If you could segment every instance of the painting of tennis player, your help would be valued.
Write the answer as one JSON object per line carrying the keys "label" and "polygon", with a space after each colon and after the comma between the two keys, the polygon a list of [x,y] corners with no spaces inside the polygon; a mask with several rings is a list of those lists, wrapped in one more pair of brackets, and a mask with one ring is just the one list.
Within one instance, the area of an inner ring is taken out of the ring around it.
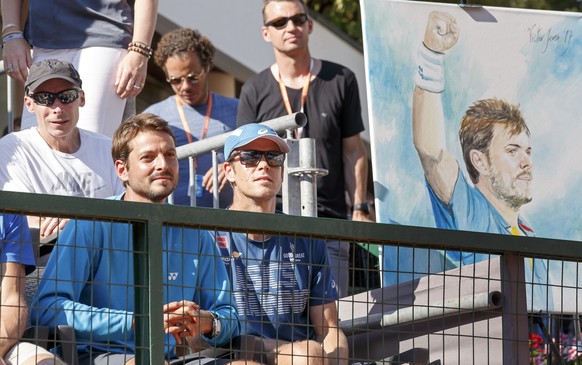
{"label": "painting of tennis player", "polygon": [[[582,229],[576,218],[582,209],[582,195],[576,192],[582,181],[582,165],[578,161],[580,145],[577,141],[582,132],[582,104],[577,99],[582,90],[582,21],[573,14],[515,9],[468,7],[446,4],[383,0],[362,0],[364,39],[377,216],[381,222],[502,234],[582,240]],[[442,253],[445,257],[434,257],[435,252],[407,254],[401,247],[395,256],[385,252],[385,269],[391,270],[388,256],[401,267],[430,266],[432,271],[454,267],[488,258],[470,253]],[[562,270],[551,270],[552,262],[537,266],[545,278],[575,282],[578,275],[565,275]]]}

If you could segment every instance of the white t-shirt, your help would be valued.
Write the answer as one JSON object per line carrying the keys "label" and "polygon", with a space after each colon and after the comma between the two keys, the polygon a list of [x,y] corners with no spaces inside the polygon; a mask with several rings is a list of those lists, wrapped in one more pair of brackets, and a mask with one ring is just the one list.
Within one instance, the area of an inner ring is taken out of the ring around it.
{"label": "white t-shirt", "polygon": [[111,139],[103,135],[80,129],[81,146],[75,153],[69,154],[60,152],[50,148],[35,127],[21,131],[9,134],[0,139],[0,190],[20,192],[27,192],[71,196],[105,198],[122,193],[124,188],[115,171],[111,155]]}

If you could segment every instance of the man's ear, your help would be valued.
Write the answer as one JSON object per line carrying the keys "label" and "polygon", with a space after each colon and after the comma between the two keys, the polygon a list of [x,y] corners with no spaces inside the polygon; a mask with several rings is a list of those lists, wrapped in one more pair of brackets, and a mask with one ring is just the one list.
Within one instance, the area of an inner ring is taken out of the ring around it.
{"label": "man's ear", "polygon": [[471,163],[474,167],[479,173],[479,175],[483,175],[485,176],[489,174],[490,169],[490,165],[489,161],[487,157],[483,152],[476,150],[471,150],[470,153],[470,159]]}
{"label": "man's ear", "polygon": [[80,98],[80,102],[79,106],[82,107],[85,105],[85,95],[83,90],[80,90],[80,95],[79,100]]}
{"label": "man's ear", "polygon": [[262,26],[261,28],[261,32],[264,40],[269,43],[271,42],[271,38],[269,33],[268,31],[268,27],[266,26]]}
{"label": "man's ear", "polygon": [[114,164],[116,173],[117,175],[123,183],[124,185],[126,184],[128,180],[127,165],[124,161],[120,160],[116,160]]}
{"label": "man's ear", "polygon": [[35,113],[34,106],[34,101],[28,96],[24,96],[24,103],[27,110],[32,113]]}
{"label": "man's ear", "polygon": [[231,163],[227,162],[226,161],[223,165],[224,172],[227,179],[231,184],[234,183],[235,178],[235,174],[234,169]]}

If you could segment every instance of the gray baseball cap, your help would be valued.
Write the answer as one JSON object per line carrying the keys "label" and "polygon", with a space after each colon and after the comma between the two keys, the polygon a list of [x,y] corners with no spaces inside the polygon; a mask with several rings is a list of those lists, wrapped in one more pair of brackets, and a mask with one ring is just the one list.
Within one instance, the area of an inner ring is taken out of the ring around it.
{"label": "gray baseball cap", "polygon": [[82,81],[78,72],[73,65],[65,61],[54,59],[47,59],[35,63],[31,65],[25,85],[26,92],[32,92],[40,85],[46,81],[58,78],[63,79],[70,82],[78,88],[82,88]]}

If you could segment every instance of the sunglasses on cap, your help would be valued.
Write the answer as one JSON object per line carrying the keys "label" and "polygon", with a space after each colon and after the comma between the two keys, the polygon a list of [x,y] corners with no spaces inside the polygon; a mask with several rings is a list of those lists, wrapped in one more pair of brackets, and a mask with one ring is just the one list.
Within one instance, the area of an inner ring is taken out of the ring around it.
{"label": "sunglasses on cap", "polygon": [[79,98],[80,92],[78,89],[68,89],[58,93],[42,92],[38,92],[27,95],[34,100],[36,104],[43,106],[51,106],[55,101],[57,97],[61,103],[66,104],[73,102]]}
{"label": "sunglasses on cap", "polygon": [[288,17],[280,17],[272,20],[265,23],[265,26],[272,26],[278,29],[282,29],[286,27],[289,21],[292,21],[296,26],[300,26],[304,25],[307,21],[308,17],[306,13],[301,13]]}
{"label": "sunglasses on cap", "polygon": [[263,156],[265,156],[265,159],[268,165],[272,167],[280,167],[284,164],[285,158],[285,153],[278,151],[264,151],[247,150],[243,151],[237,151],[232,154],[229,160],[230,162],[234,157],[239,156],[241,164],[247,166],[257,166],[261,161]]}
{"label": "sunglasses on cap", "polygon": [[173,86],[178,86],[182,84],[185,79],[188,83],[194,84],[198,83],[201,79],[205,72],[204,68],[200,73],[191,73],[186,76],[178,77],[169,77],[165,80]]}

